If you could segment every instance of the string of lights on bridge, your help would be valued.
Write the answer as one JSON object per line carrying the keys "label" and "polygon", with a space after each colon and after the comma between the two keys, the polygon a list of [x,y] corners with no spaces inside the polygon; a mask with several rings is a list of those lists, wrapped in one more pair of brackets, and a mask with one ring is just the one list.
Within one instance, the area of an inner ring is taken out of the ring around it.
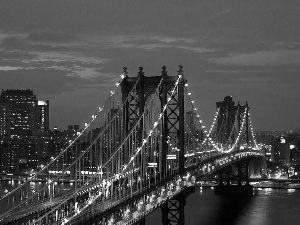
{"label": "string of lights on bridge", "polygon": [[[215,125],[219,112],[220,109],[218,108],[214,118],[213,122],[209,131],[207,131],[206,127],[199,113],[197,107],[193,104],[195,104],[195,101],[193,100],[191,91],[188,90],[188,83],[186,83],[185,86],[190,102],[195,112],[202,129],[203,129],[203,133],[205,134],[205,138],[203,142],[202,141],[203,144],[208,140],[211,145],[212,145],[214,149],[221,153],[228,153],[234,150],[236,147],[241,137],[242,132],[244,128],[247,113],[250,119],[250,115],[248,111],[248,108],[246,107],[244,112],[243,115],[242,123],[237,137],[233,145],[228,149],[227,150],[223,148],[224,147],[219,148],[217,142],[216,144],[210,136],[213,129]],[[251,132],[256,148],[257,149],[258,149],[255,138],[253,128],[251,122],[249,118],[251,129],[252,127]]]}
{"label": "string of lights on bridge", "polygon": [[[154,130],[158,124],[159,120],[163,117],[163,112],[162,111],[156,125],[156,123],[154,123],[154,127],[149,133],[147,137],[148,138],[143,139],[142,145],[136,150],[135,154],[131,157],[129,162],[125,165],[124,164],[123,171],[124,171],[136,156],[142,148],[147,142],[150,136],[153,134]],[[95,176],[97,176],[102,173],[102,168],[106,166],[121,149],[122,143],[120,146],[102,166],[99,166],[97,172],[85,183],[89,183]],[[87,205],[80,210],[79,210],[70,218],[69,219],[65,218],[64,223],[63,221],[64,224],[71,220],[74,217],[84,210],[87,207],[93,203],[97,198],[94,199],[90,201],[89,201]],[[76,191],[72,196],[79,194],[85,191],[83,190],[87,187],[84,185]],[[105,179],[107,180],[103,179],[103,182],[106,182],[111,183],[116,177],[117,176],[115,176]],[[178,81],[175,86],[176,86],[171,94],[174,95],[177,86],[179,82],[180,81]],[[131,129],[133,129],[139,124],[139,120],[143,117],[141,116],[134,127]],[[163,107],[163,110],[166,110],[167,106],[168,102],[172,99],[168,99],[166,106],[166,107]],[[120,173],[119,175],[118,173],[118,177],[123,177],[123,174],[125,177],[125,174]],[[159,83],[157,90],[158,90],[160,86],[161,82]],[[120,85],[121,81],[118,85],[117,83],[116,86]],[[112,96],[115,93],[111,92]],[[127,140],[126,138],[124,142]],[[60,205],[64,203],[64,202],[60,204]],[[138,82],[137,80],[136,85]],[[55,207],[58,208],[59,206]]]}
{"label": "string of lights on bridge", "polygon": [[[70,145],[72,145],[84,132],[93,122],[98,116],[103,109],[105,108],[105,103],[104,106],[97,108],[99,109],[96,115],[92,115],[92,118],[90,122],[84,124],[84,128],[82,132],[79,132],[77,133],[78,135],[75,139]],[[97,198],[94,199],[89,201],[88,200],[88,204],[84,206],[81,210],[79,210],[70,218],[69,219],[65,218],[63,222],[64,225],[66,223],[85,209],[95,201],[96,201]],[[111,156],[111,157],[105,164],[98,168],[97,172],[85,183],[87,184],[96,176],[97,176],[102,173],[102,167],[106,165],[113,157],[118,151],[120,148]],[[121,80],[116,83],[116,88],[112,91],[110,92],[112,97],[120,85],[124,78],[125,78],[126,74],[122,73],[124,74],[119,75],[121,76]],[[76,192],[71,195],[71,197],[81,193],[82,192],[84,192],[84,190],[86,187],[86,185],[81,186]],[[114,180],[114,177],[110,177],[112,178],[108,178],[107,180],[103,179],[103,182],[107,182],[110,183],[110,181]],[[65,202],[63,202],[60,204],[52,209],[52,211],[59,207]],[[80,154],[82,155],[90,148],[88,148],[83,152]],[[82,156],[80,156],[74,161],[76,162]],[[67,150],[66,148],[65,150],[60,153],[63,154],[63,152]],[[59,156],[58,156],[53,160],[55,161]],[[137,81],[133,89],[134,89],[138,81]],[[129,95],[125,101],[129,98]]]}
{"label": "string of lights on bridge", "polygon": [[[217,120],[217,118],[219,114],[220,108],[218,108],[216,112],[214,117],[213,122],[208,133],[204,140],[203,139],[202,145],[204,145],[208,139],[207,138],[208,135],[209,138],[215,125]],[[202,126],[203,129],[205,129],[205,126]]]}
{"label": "string of lights on bridge", "polygon": [[[46,169],[60,157],[77,141],[96,119],[103,110],[105,108],[105,104],[110,100],[108,99],[102,106],[98,106],[97,109],[97,113],[92,115],[91,118],[90,122],[88,122],[84,123],[83,129],[81,132],[77,132],[77,135],[73,141],[70,141],[69,145],[58,154],[55,158],[53,157],[52,157],[50,162],[45,166],[41,168],[41,170],[31,177],[31,179],[35,179],[40,173]],[[112,97],[119,87],[126,75],[126,72],[125,72],[120,75],[121,79],[115,83],[115,87],[116,86],[111,92],[110,90],[110,97]],[[2,198],[4,198],[12,194],[21,188],[29,182],[31,182],[29,180],[18,186],[14,189],[9,192],[5,193]]]}
{"label": "string of lights on bridge", "polygon": [[[172,99],[172,98],[175,94],[177,92],[177,88],[180,81],[182,77],[182,75],[178,75],[178,77],[176,81],[173,89],[170,96],[167,100],[167,102],[163,107],[163,109],[159,116],[157,120],[153,125],[153,127],[149,132],[146,138],[143,139],[141,146],[137,148],[135,152],[131,157],[129,162],[125,165],[124,166],[122,171],[124,172],[131,163],[142,149],[154,132],[154,131],[158,125],[159,121],[162,119],[163,115],[166,110],[169,103]],[[75,216],[95,201],[97,199],[92,199],[94,200],[89,201],[87,205],[80,210],[75,213],[77,214],[73,216]],[[109,162],[112,157],[117,153],[119,149],[110,157],[110,159],[106,162]],[[97,174],[100,172],[101,172],[101,168],[106,165],[102,165],[102,167],[99,167]],[[68,222],[70,219],[70,218],[64,220],[64,224]],[[78,191],[78,192],[83,190],[83,187],[81,187]],[[138,123],[139,122],[135,123],[138,124]]]}
{"label": "string of lights on bridge", "polygon": [[149,132],[146,138],[143,139],[142,144],[141,146],[137,148],[136,152],[134,154],[130,159],[129,163],[124,166],[123,171],[126,170],[126,169],[129,165],[136,157],[137,155],[142,149],[154,132],[154,131],[158,125],[160,120],[161,120],[167,108],[169,103],[172,99],[172,98],[177,91],[177,88],[179,83],[182,78],[182,75],[178,75],[178,77],[175,83],[174,87],[171,92],[170,97],[167,98],[167,102],[166,103],[162,108],[162,112],[160,113],[158,118],[156,122],[154,122],[153,127]]}
{"label": "string of lights on bridge", "polygon": [[259,150],[259,148],[256,141],[253,127],[252,122],[249,111],[248,113],[249,119],[250,128],[254,143],[256,149]]}

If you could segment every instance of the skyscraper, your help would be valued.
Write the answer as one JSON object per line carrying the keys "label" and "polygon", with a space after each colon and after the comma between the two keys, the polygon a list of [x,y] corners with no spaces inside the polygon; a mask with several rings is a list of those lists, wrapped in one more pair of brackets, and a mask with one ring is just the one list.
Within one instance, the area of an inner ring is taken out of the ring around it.
{"label": "skyscraper", "polygon": [[14,172],[16,173],[27,170],[25,168],[33,168],[37,166],[40,160],[48,155],[47,149],[49,142],[49,101],[38,101],[32,90],[2,90],[0,97],[0,136],[1,140],[0,147],[0,168],[4,171]]}
{"label": "skyscraper", "polygon": [[49,130],[49,100],[45,100],[47,101],[37,101],[37,103],[35,109],[35,127],[33,133],[36,134],[43,134],[48,132]]}
{"label": "skyscraper", "polygon": [[33,135],[46,132],[49,130],[49,101],[38,101],[32,90],[13,90],[12,89],[8,90],[2,91],[0,98],[0,136],[7,135],[5,136],[16,135]]}

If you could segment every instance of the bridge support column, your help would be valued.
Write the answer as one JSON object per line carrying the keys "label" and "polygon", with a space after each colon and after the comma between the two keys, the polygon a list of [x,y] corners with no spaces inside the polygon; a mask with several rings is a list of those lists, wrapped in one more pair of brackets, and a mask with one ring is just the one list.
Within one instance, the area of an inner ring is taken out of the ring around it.
{"label": "bridge support column", "polygon": [[161,206],[162,214],[162,221],[163,225],[175,225],[173,224],[180,225],[185,225],[184,208],[186,204],[186,199],[188,195],[195,192],[195,187],[191,186],[181,193],[173,198],[169,200],[163,205]]}
{"label": "bridge support column", "polygon": [[228,166],[220,170],[219,179],[219,185],[223,185],[225,180],[226,184],[226,185],[230,185],[230,179],[231,171],[232,173],[231,167]]}
{"label": "bridge support column", "polygon": [[247,186],[248,184],[249,186],[249,172],[248,174],[249,168],[249,160],[245,160],[241,161],[241,162],[237,164],[238,168],[238,185],[242,185],[242,181],[245,181]]}
{"label": "bridge support column", "polygon": [[[229,177],[228,168],[224,168],[221,172],[220,177],[220,183],[216,186],[215,190],[215,194],[225,195],[238,196],[249,196],[253,195],[253,188],[254,187],[249,184],[248,170],[249,164],[249,159],[248,161],[247,159],[242,161],[237,164],[238,168],[238,184],[236,185],[230,185],[230,181]],[[223,185],[223,181],[225,178],[228,185]],[[246,183],[243,185],[242,181]]]}
{"label": "bridge support column", "polygon": [[169,225],[173,224],[184,225],[184,207],[186,203],[186,198],[183,196],[178,196],[177,198],[169,200],[168,202],[161,207],[162,213],[162,219],[163,225]]}

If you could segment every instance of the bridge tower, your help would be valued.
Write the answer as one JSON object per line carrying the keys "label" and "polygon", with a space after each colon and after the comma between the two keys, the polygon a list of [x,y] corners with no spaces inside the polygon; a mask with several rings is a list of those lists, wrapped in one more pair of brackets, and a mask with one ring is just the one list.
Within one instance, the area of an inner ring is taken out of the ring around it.
{"label": "bridge tower", "polygon": [[232,134],[231,132],[234,127],[235,121],[236,108],[235,103],[236,102],[232,101],[232,96],[226,96],[222,102],[217,102],[216,105],[219,110],[219,114],[217,120],[217,133],[218,131],[217,138],[217,142],[220,143],[225,144],[229,141],[231,144],[234,140],[234,135],[230,135]]}
{"label": "bridge tower", "polygon": [[[169,146],[168,142],[172,139],[172,145],[176,147],[179,151],[175,157],[179,157],[177,168],[179,176],[184,173],[184,162],[185,130],[184,132],[185,122],[184,95],[185,91],[184,87],[187,81],[183,78],[183,67],[179,65],[178,76],[169,76],[164,65],[162,68],[161,76],[155,76],[147,77],[144,75],[143,68],[139,67],[138,77],[128,77],[126,67],[124,70],[125,78],[122,83],[122,95],[123,101],[130,95],[130,99],[124,110],[126,112],[124,118],[125,129],[124,130],[125,135],[130,132],[130,130],[142,114],[144,110],[145,103],[150,95],[154,93],[156,88],[161,80],[162,79],[160,94],[161,112],[167,104],[167,108],[164,112],[162,119],[162,154],[160,174],[161,178],[166,179],[170,176],[169,171],[171,165],[168,164],[167,155]],[[186,193],[184,192],[173,199],[167,201],[162,207],[163,225],[171,224],[170,221],[175,219],[180,224],[184,224],[184,209],[186,197],[188,196],[190,191]],[[143,124],[141,120],[139,127],[140,142],[142,142],[143,133]],[[179,76],[181,76],[176,94],[172,94],[172,91]],[[135,92],[130,92],[138,79],[139,79]],[[143,171],[148,168],[142,168]]]}
{"label": "bridge tower", "polygon": [[232,96],[226,96],[223,101],[215,103],[218,110],[219,108],[219,113],[217,118],[216,137],[216,141],[225,145],[233,144],[241,127],[242,121],[245,113],[246,113],[245,128],[246,126],[245,133],[245,139],[247,144],[249,144],[249,120],[248,115],[249,107],[247,101],[244,106],[240,105],[240,102],[236,106],[234,101],[232,100]]}
{"label": "bridge tower", "polygon": [[[178,77],[176,76],[169,76],[164,65],[162,68],[161,76],[155,76],[147,77],[144,75],[143,68],[139,67],[138,77],[128,77],[126,66],[123,70],[126,75],[121,85],[123,102],[127,98],[129,94],[131,95],[128,104],[125,105],[124,114],[124,121],[125,126],[123,131],[125,136],[131,129],[144,111],[145,103],[150,95],[153,94],[161,79],[163,77],[160,93],[161,111],[168,101],[169,101],[167,109],[164,113],[162,124],[162,149],[161,176],[167,179],[168,173],[167,153],[168,145],[168,139],[172,139],[175,143],[176,147],[180,150],[178,155],[179,159],[179,165],[177,165],[181,174],[184,170],[184,117],[185,119],[184,110],[184,86],[186,81],[183,77],[182,65],[179,69],[178,74],[182,76],[178,86],[177,94],[173,95],[171,92]],[[140,121],[139,126],[139,136],[140,143],[142,142],[143,132],[143,121]],[[138,79],[139,79],[138,85],[136,87],[135,91],[130,92]]]}

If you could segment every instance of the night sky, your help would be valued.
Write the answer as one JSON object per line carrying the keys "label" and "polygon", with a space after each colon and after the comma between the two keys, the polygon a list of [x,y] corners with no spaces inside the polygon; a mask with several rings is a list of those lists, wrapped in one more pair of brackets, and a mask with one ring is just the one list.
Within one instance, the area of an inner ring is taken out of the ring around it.
{"label": "night sky", "polygon": [[67,128],[67,124],[81,124],[89,119],[94,110],[105,101],[122,71],[123,66],[128,67],[129,76],[137,76],[138,66],[143,66],[146,76],[160,75],[162,66],[166,65],[169,75],[177,75],[178,65],[183,65],[184,75],[188,82],[202,117],[207,125],[211,124],[216,108],[215,102],[223,100],[224,96],[231,95],[234,101],[244,104],[248,101],[255,130],[294,130],[300,127],[300,0],[258,0],[244,1],[222,0],[184,1],[174,0],[146,1],[138,0],[108,1],[94,0],[56,0],[47,1],[39,0],[0,1],[0,89],[32,89],[39,100],[50,100],[51,129],[56,125],[62,130]]}

